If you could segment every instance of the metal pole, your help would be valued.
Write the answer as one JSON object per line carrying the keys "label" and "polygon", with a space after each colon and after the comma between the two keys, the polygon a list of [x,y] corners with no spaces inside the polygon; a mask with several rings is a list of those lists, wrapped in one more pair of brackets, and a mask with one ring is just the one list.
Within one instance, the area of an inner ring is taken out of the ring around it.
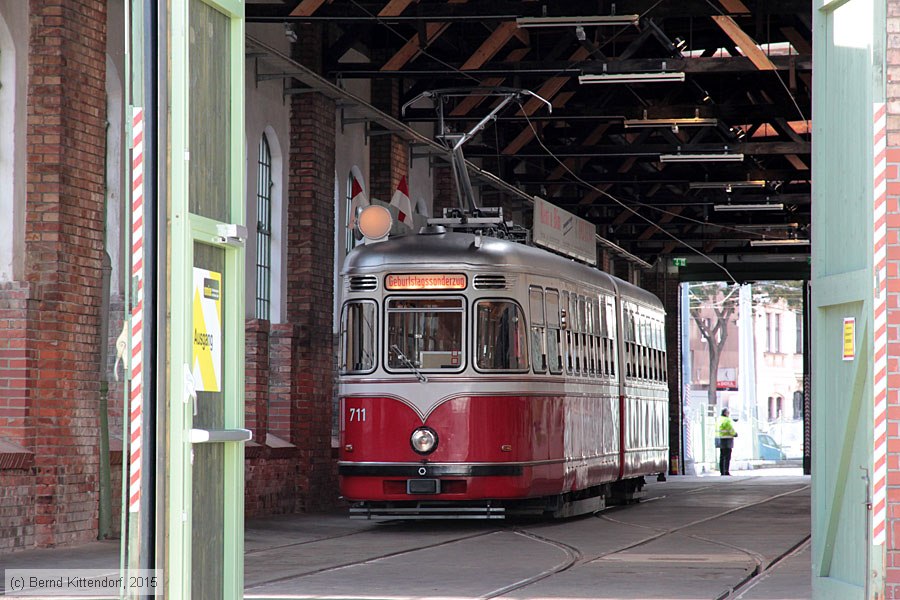
{"label": "metal pole", "polygon": [[157,398],[155,351],[157,347],[157,321],[154,312],[157,305],[155,293],[156,287],[156,237],[157,225],[155,209],[157,184],[156,171],[157,158],[156,131],[158,104],[156,94],[156,36],[157,2],[149,0],[142,0],[142,41],[141,62],[144,114],[144,213],[146,226],[144,240],[145,273],[144,278],[144,338],[145,348],[143,374],[145,385],[143,420],[143,443],[142,466],[144,492],[141,497],[139,563],[142,569],[151,569],[155,568],[154,543],[155,521],[155,497],[153,493],[155,481],[155,422],[154,418]]}
{"label": "metal pole", "polygon": [[[156,402],[161,395],[164,399],[167,382],[166,368],[158,368],[168,364],[167,345],[159,333],[161,324],[165,332],[168,288],[166,255],[168,244],[167,231],[167,171],[165,158],[168,141],[166,134],[167,115],[159,107],[164,106],[168,91],[168,39],[167,20],[160,12],[159,2],[150,1],[154,14],[155,24],[151,36],[155,53],[152,70],[155,77],[153,115],[154,123],[153,166],[156,176],[153,182],[156,211],[154,239],[156,268],[151,275],[153,280],[152,297],[156,305],[153,338],[157,348],[152,359],[155,376],[150,383],[153,394],[153,422],[154,434],[152,442],[157,465],[168,464],[166,455],[165,428],[156,426],[167,422],[167,402]],[[153,472],[154,492],[154,502],[159,514],[155,522],[155,555],[161,568],[165,568],[166,544],[166,529],[164,512],[166,505],[166,477],[158,476],[154,467]]]}

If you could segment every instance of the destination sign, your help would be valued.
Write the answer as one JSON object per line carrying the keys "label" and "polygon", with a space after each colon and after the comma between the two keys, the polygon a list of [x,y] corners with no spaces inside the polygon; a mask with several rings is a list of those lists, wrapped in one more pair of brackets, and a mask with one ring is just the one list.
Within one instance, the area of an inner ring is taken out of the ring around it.
{"label": "destination sign", "polygon": [[533,237],[536,244],[581,260],[593,265],[597,265],[596,236],[596,228],[592,223],[535,196],[534,201],[534,216]]}
{"label": "destination sign", "polygon": [[467,284],[467,279],[465,275],[461,274],[451,274],[429,273],[427,274],[390,274],[386,276],[385,283],[385,288],[389,290],[462,290],[466,288]]}

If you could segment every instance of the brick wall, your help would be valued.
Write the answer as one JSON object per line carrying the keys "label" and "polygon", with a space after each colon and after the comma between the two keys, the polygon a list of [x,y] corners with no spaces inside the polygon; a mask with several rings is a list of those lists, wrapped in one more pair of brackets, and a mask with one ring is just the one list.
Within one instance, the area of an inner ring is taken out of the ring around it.
{"label": "brick wall", "polygon": [[[887,314],[887,368],[888,372],[887,421],[888,448],[887,461],[888,478],[887,497],[886,584],[886,598],[900,598],[900,454],[897,450],[900,443],[900,324],[900,289],[895,285],[900,279],[900,131],[895,130],[888,133],[887,166],[887,277],[888,281]],[[899,59],[896,68],[900,70]]]}
{"label": "brick wall", "polygon": [[33,467],[24,469],[0,469],[0,553],[31,548],[35,545],[35,480]]}
{"label": "brick wall", "polygon": [[432,217],[441,217],[443,213],[443,208],[459,208],[459,203],[456,190],[456,184],[452,169],[449,165],[442,162],[433,168],[433,181],[434,187]]}
{"label": "brick wall", "polygon": [[264,442],[268,424],[269,378],[269,322],[265,320],[251,319],[245,322],[245,419],[244,426],[253,432],[253,439],[259,442]]}
{"label": "brick wall", "polygon": [[30,380],[34,377],[33,372],[34,367],[33,352],[29,350],[26,335],[29,321],[36,315],[28,315],[29,286],[22,282],[9,282],[0,285],[0,435],[27,448],[31,447],[33,440],[33,423],[29,416]]}
{"label": "brick wall", "polygon": [[291,439],[292,408],[292,365],[296,363],[294,359],[295,339],[298,335],[293,324],[278,324],[272,326],[269,341],[269,392],[268,431],[285,440]]}
{"label": "brick wall", "polygon": [[[29,5],[30,31],[26,143],[28,152],[25,247],[25,281],[3,286],[0,299],[0,391],[5,399],[0,408],[0,435],[14,438],[33,454],[35,464],[29,469],[4,470],[0,475],[2,523],[9,528],[0,539],[13,540],[10,547],[47,546],[85,542],[95,538],[97,524],[98,420],[97,409],[100,386],[100,289],[103,245],[106,3],[101,0],[32,0]],[[10,490],[22,495],[11,501]]]}
{"label": "brick wall", "polygon": [[[318,510],[333,506],[337,491],[331,448],[331,433],[334,365],[333,344],[334,229],[335,103],[321,94],[305,94],[292,99],[288,205],[287,260],[287,321],[295,327],[292,343],[292,397],[290,442],[297,447],[300,467],[297,474],[298,506],[299,510]],[[315,64],[321,54],[321,27],[307,27],[296,54],[304,64]]]}
{"label": "brick wall", "polygon": [[887,203],[886,208],[887,242],[887,369],[888,373],[887,402],[887,528],[885,566],[885,598],[900,598],[900,451],[900,354],[900,288],[896,287],[900,279],[900,48],[900,0],[887,0],[887,13],[888,48],[887,53]]}
{"label": "brick wall", "polygon": [[302,466],[298,461],[298,456],[294,449],[269,449],[261,447],[251,447],[247,449],[247,458],[245,472],[245,516],[249,518],[279,514],[289,514],[303,509],[303,504],[298,497],[298,481],[302,476]]}

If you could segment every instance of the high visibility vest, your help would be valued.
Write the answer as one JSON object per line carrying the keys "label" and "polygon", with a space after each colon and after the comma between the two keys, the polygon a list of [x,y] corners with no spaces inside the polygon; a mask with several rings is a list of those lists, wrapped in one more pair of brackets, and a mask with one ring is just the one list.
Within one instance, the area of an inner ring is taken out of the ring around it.
{"label": "high visibility vest", "polygon": [[724,438],[731,438],[736,437],[737,434],[733,426],[733,422],[731,418],[727,416],[719,416],[717,423],[717,437]]}

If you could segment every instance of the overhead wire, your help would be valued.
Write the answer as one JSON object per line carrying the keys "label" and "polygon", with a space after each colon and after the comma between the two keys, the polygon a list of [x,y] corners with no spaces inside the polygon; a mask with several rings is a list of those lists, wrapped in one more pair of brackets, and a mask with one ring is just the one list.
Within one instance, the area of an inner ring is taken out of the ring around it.
{"label": "overhead wire", "polygon": [[707,254],[691,245],[660,226],[655,222],[634,209],[622,200],[584,180],[570,169],[568,165],[551,151],[540,137],[532,121],[526,113],[525,118],[535,135],[535,138],[550,158],[554,160],[576,180],[581,184],[612,201],[658,230],[665,235],[723,271],[734,284],[738,285],[737,280],[727,268]]}

